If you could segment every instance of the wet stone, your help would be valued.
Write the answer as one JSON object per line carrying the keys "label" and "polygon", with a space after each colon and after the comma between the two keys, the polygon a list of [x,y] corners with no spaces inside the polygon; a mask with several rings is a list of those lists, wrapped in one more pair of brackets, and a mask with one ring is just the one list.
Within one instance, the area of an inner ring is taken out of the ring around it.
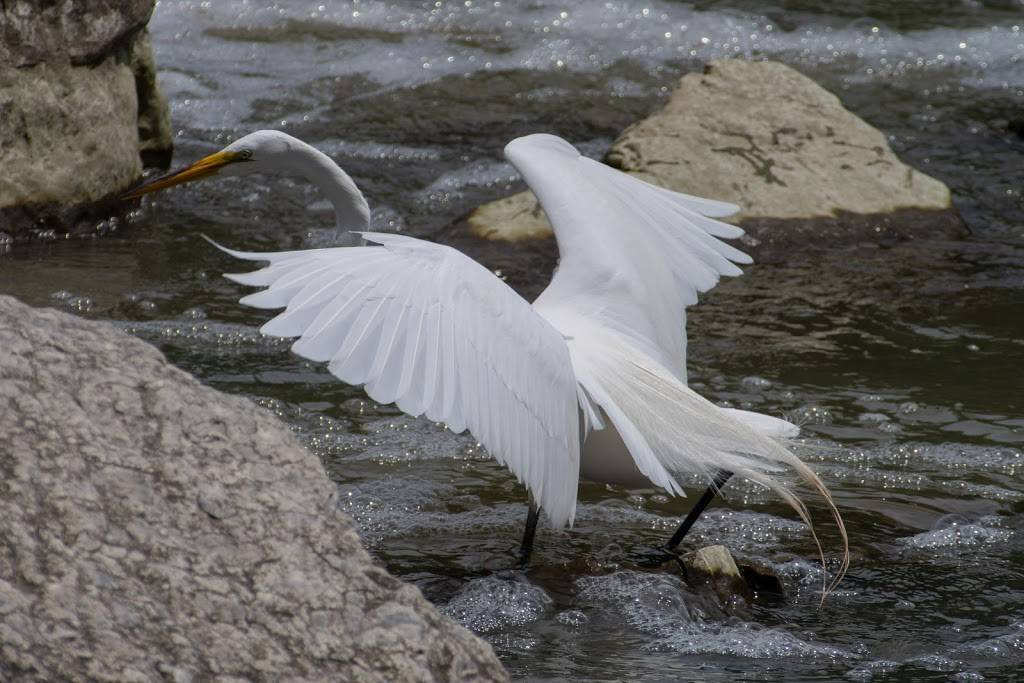
{"label": "wet stone", "polygon": [[728,549],[720,545],[701,548],[685,555],[683,559],[689,581],[694,584],[708,584],[723,602],[728,602],[737,597],[750,598],[750,590],[734,559]]}

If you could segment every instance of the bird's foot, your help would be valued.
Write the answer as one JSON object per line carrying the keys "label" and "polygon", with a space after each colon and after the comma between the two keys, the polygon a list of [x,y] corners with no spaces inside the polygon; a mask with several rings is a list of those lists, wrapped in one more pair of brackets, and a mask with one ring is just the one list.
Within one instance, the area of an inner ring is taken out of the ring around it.
{"label": "bird's foot", "polygon": [[631,559],[634,563],[640,567],[653,569],[662,567],[669,563],[681,564],[681,558],[678,553],[664,546],[653,547],[635,552]]}

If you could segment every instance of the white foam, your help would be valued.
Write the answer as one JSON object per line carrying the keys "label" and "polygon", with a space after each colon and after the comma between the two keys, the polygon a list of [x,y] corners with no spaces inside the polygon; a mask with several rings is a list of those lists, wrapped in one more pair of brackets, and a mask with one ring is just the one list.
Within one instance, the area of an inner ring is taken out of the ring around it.
{"label": "white foam", "polygon": [[915,550],[942,550],[953,551],[972,550],[982,546],[1005,543],[1013,536],[1013,531],[999,527],[997,517],[984,517],[973,523],[958,515],[948,515],[937,522],[935,529],[909,537],[898,539],[899,544]]}
{"label": "white foam", "polygon": [[536,621],[547,613],[553,602],[543,589],[520,578],[491,576],[470,581],[463,586],[442,609],[445,614],[476,633],[487,633],[522,626]]}
{"label": "white foam", "polygon": [[[626,59],[655,77],[668,66],[675,71],[680,60],[703,61],[725,57],[770,58],[805,67],[820,68],[844,82],[906,79],[915,89],[929,73],[971,86],[1024,87],[1024,33],[1020,24],[899,32],[875,23],[842,19],[808,20],[787,32],[763,14],[728,9],[700,10],[674,2],[632,2],[584,3],[574,6],[548,0],[428,4],[412,7],[396,2],[365,2],[342,8],[312,5],[301,0],[283,0],[264,7],[242,0],[216,2],[160,2],[151,23],[161,83],[172,103],[174,119],[195,127],[233,129],[248,116],[256,99],[290,97],[308,117],[332,100],[328,77],[360,75],[383,87],[408,87],[447,76],[516,69],[596,73]],[[267,28],[287,33],[287,24],[324,28],[324,36],[280,36],[254,43],[241,33],[234,40],[209,30]],[[617,77],[610,90],[627,96],[640,93],[635,82]]]}
{"label": "white foam", "polygon": [[633,628],[652,637],[646,649],[653,652],[672,652],[691,655],[718,655],[748,658],[808,657],[845,658],[852,656],[840,648],[807,642],[784,630],[768,628],[749,622],[734,622],[724,623],[704,620],[687,606],[685,587],[681,580],[671,575],[621,571],[607,576],[583,577],[576,581],[579,600],[595,609],[613,613],[617,619],[623,619]]}

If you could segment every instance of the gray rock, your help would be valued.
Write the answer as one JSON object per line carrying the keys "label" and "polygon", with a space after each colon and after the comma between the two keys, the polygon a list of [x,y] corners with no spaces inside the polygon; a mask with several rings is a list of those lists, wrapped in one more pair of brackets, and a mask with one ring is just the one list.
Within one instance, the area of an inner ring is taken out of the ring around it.
{"label": "gray rock", "polygon": [[117,50],[119,46],[147,23],[153,10],[155,0],[6,0],[0,3],[0,66],[24,67],[42,63],[68,63],[76,65],[89,65],[101,61]]}
{"label": "gray rock", "polygon": [[[649,181],[677,191],[733,202],[742,207],[742,212],[728,219],[745,227],[757,241],[790,242],[812,236],[817,241],[909,236],[914,234],[959,235],[965,226],[951,205],[950,191],[944,184],[902,163],[891,150],[883,134],[844,108],[839,99],[800,73],[780,63],[723,60],[710,63],[703,74],[686,74],[663,109],[626,129],[613,145],[606,158],[607,163]],[[479,238],[512,240],[550,236],[550,227],[531,194],[524,193],[482,206],[468,217],[469,230]]]}
{"label": "gray rock", "polygon": [[299,446],[283,423],[245,399],[219,393],[169,365],[156,349],[109,326],[0,297],[0,554],[0,680],[134,681],[167,680],[508,681],[490,647],[437,612],[417,591],[375,566],[360,544],[351,520],[336,508],[335,489],[317,459]]}

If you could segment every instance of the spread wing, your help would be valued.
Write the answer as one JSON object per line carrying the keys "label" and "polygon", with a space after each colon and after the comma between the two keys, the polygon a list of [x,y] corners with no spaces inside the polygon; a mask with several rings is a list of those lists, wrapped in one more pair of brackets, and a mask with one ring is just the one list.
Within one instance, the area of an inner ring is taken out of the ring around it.
{"label": "spread wing", "polygon": [[739,210],[735,205],[673,192],[650,184],[580,155],[572,145],[554,135],[536,134],[514,140],[505,147],[505,156],[519,170],[545,211],[553,227],[560,254],[560,265],[551,283],[534,304],[551,321],[562,311],[584,316],[627,337],[685,381],[685,307],[697,302],[697,294],[713,287],[723,275],[734,276],[742,273],[735,264],[751,263],[750,257],[717,238],[735,238],[743,235],[742,229],[709,218],[727,216]]}
{"label": "spread wing", "polygon": [[260,308],[286,308],[261,328],[268,335],[299,338],[291,348],[302,357],[328,363],[329,372],[349,384],[364,385],[368,396],[381,403],[394,403],[407,414],[445,423],[455,432],[467,429],[524,483],[556,527],[573,522],[579,477],[579,426],[577,389],[566,342],[558,332],[507,285],[475,261],[448,247],[394,234],[362,233],[367,240],[380,246],[348,247],[272,253],[226,252],[240,259],[270,262],[267,267],[250,273],[226,276],[242,284],[267,288],[241,299],[241,303]]}

